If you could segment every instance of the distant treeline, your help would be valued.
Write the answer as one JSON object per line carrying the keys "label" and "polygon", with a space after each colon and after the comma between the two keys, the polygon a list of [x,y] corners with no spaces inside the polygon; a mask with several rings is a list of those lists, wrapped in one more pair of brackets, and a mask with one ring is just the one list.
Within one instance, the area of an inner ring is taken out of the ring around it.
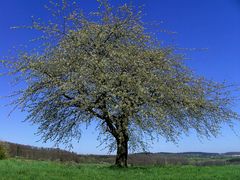
{"label": "distant treeline", "polygon": [[79,160],[79,158],[77,154],[75,153],[59,149],[60,148],[40,148],[32,146],[19,144],[7,142],[3,142],[5,145],[7,149],[8,153],[10,157],[20,157],[28,159],[37,160],[41,160],[60,161],[64,161],[62,162],[71,161],[78,162]]}

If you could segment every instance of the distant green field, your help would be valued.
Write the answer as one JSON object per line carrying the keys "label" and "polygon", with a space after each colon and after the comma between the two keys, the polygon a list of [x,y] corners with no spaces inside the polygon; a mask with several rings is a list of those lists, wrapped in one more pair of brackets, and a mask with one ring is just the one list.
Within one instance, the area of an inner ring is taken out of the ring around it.
{"label": "distant green field", "polygon": [[108,165],[89,165],[67,164],[63,164],[50,162],[38,161],[23,160],[15,159],[9,160],[0,160],[0,179],[3,180],[7,179],[18,180],[27,179],[36,180],[40,179],[43,180],[59,180],[64,179],[69,180],[73,179],[84,180],[127,180],[132,179],[141,180],[160,179],[164,180],[191,179],[196,180],[200,179],[205,180],[210,180],[214,179],[221,180],[221,179],[238,180],[240,179],[240,166],[220,166],[204,167],[184,166],[150,167],[131,167],[127,169],[121,169],[113,168]]}

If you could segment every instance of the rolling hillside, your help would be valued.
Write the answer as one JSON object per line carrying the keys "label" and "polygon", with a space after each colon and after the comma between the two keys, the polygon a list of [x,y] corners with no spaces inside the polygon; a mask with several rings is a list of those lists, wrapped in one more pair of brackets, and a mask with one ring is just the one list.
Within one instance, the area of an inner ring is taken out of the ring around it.
{"label": "rolling hillside", "polygon": [[[175,165],[190,165],[188,164],[195,165],[222,165],[232,163],[236,164],[240,164],[240,159],[238,156],[240,152],[229,152],[222,154],[217,153],[195,152],[172,153],[164,152],[154,153],[146,152],[141,153],[129,154],[129,164],[136,165],[170,165],[168,164]],[[86,163],[106,163],[113,164],[115,160],[115,155],[81,155],[76,153],[63,150],[56,148],[42,148],[26,145],[19,144],[8,142],[4,142],[7,146],[9,153],[10,157],[16,158],[22,158],[34,160],[45,160],[65,162]]]}

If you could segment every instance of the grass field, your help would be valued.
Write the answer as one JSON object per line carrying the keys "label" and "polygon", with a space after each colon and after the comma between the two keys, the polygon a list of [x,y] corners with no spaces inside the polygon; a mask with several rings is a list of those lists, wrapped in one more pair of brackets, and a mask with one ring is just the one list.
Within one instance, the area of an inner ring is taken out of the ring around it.
{"label": "grass field", "polygon": [[23,160],[17,159],[13,159],[9,160],[0,160],[0,179],[3,180],[7,179],[18,180],[26,179],[37,180],[39,179],[44,180],[58,180],[65,179],[69,180],[73,179],[84,180],[122,180],[120,179],[127,180],[132,179],[141,180],[160,179],[164,180],[187,179],[191,179],[198,180],[196,179],[209,180],[215,179],[219,180],[223,179],[240,180],[240,166],[220,166],[204,167],[184,166],[148,167],[131,167],[127,169],[119,169],[111,167],[108,165],[89,165],[67,164],[63,164],[50,162],[38,161]]}

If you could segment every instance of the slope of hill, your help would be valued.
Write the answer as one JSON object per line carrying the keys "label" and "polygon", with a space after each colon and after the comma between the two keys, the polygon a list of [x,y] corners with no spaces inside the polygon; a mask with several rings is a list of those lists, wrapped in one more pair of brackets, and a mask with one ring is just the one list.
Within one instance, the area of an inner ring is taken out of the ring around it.
{"label": "slope of hill", "polygon": [[5,142],[1,141],[7,146],[8,152],[10,157],[20,157],[28,159],[37,160],[43,160],[62,161],[73,161],[78,162],[79,160],[79,158],[77,154],[73,152],[65,151],[67,150],[62,150],[58,148],[41,148],[27,145],[17,144],[18,143]]}

